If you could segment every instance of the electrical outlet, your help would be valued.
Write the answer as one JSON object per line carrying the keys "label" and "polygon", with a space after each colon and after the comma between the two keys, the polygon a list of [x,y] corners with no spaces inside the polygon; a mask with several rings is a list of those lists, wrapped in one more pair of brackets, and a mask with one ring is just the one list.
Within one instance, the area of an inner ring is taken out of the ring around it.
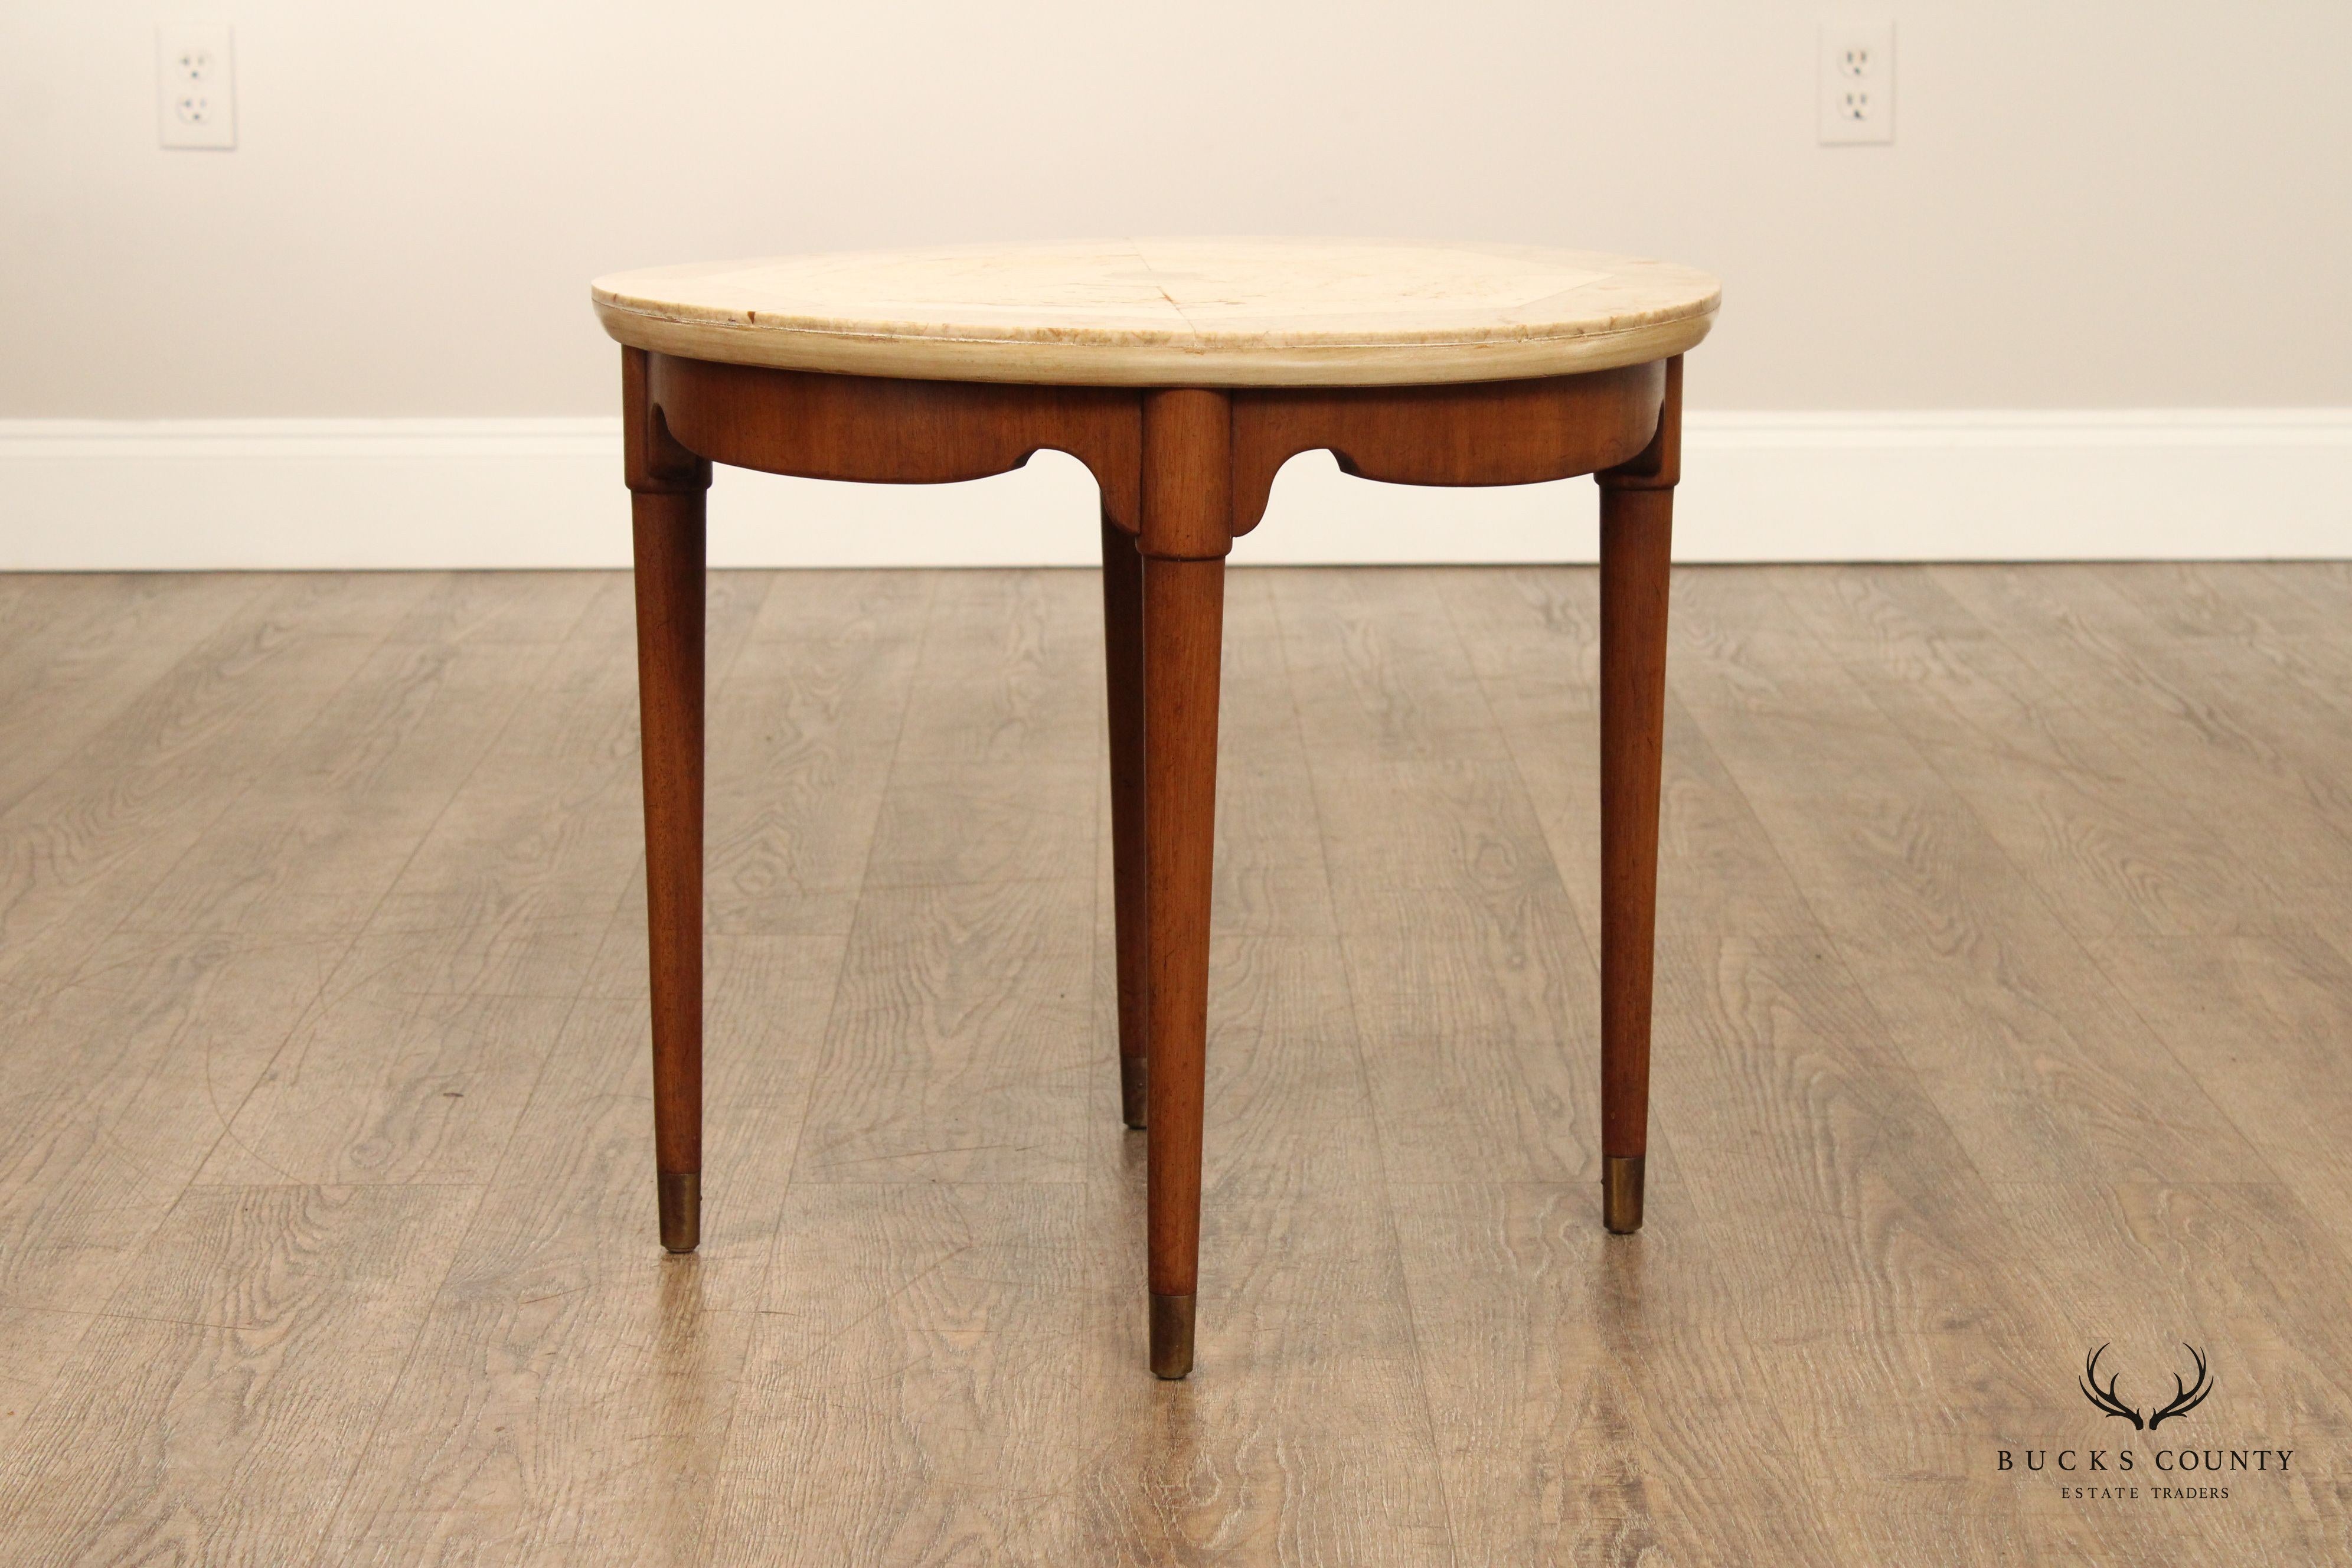
{"label": "electrical outlet", "polygon": [[1895,27],[1892,21],[1877,22],[1824,22],[1819,29],[1818,138],[1822,144],[1890,143],[1895,140]]}
{"label": "electrical outlet", "polygon": [[157,31],[157,105],[160,145],[164,148],[230,150],[236,147],[235,74],[231,28],[225,24],[184,24],[161,26]]}

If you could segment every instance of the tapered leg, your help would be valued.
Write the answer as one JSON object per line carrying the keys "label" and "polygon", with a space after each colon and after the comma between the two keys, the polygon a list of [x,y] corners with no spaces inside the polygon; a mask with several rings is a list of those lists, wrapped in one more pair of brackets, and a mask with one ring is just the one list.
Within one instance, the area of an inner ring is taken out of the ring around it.
{"label": "tapered leg", "polygon": [[1603,1207],[1606,1228],[1622,1235],[1642,1226],[1649,1078],[1659,797],[1660,794],[1674,465],[1678,442],[1679,365],[1676,362],[1658,444],[1629,470],[1602,475],[1601,540],[1601,579],[1602,1081]]}
{"label": "tapered leg", "polygon": [[1163,1378],[1183,1377],[1191,1371],[1198,1263],[1206,1017],[1223,571],[1220,559],[1145,561],[1144,569],[1147,869],[1149,1089],[1149,1257],[1152,1370]]}
{"label": "tapered leg", "polygon": [[1192,1370],[1198,1270],[1206,1016],[1224,557],[1232,545],[1232,404],[1227,394],[1207,388],[1153,391],[1145,397],[1139,548],[1142,556],[1146,1026],[1148,1047],[1148,1240],[1151,1367],[1162,1378],[1182,1378]]}
{"label": "tapered leg", "polygon": [[1601,528],[1602,1097],[1605,1223],[1612,1232],[1632,1232],[1642,1224],[1649,1073],[1658,812],[1661,778],[1672,491],[1604,490]]}
{"label": "tapered leg", "polygon": [[701,1073],[705,542],[704,492],[681,495],[638,495],[634,498],[636,596],[658,1196],[662,1245],[673,1251],[691,1251],[698,1241],[698,1179],[701,1164]]}
{"label": "tapered leg", "polygon": [[1146,910],[1144,671],[1142,561],[1132,537],[1105,515],[1101,522],[1116,928],[1118,1024],[1122,1117],[1128,1128],[1143,1128],[1147,1120],[1148,926]]}
{"label": "tapered leg", "polygon": [[706,503],[709,467],[669,439],[647,396],[647,355],[631,349],[625,352],[625,436],[633,510],[659,1233],[664,1247],[688,1253],[698,1245],[701,1123]]}

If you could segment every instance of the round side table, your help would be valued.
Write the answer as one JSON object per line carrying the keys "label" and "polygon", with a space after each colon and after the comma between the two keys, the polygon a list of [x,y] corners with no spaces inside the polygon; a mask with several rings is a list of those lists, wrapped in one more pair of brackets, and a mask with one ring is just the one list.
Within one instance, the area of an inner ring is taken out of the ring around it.
{"label": "round side table", "polygon": [[713,463],[831,479],[924,484],[994,476],[1050,447],[1085,462],[1101,489],[1121,1069],[1126,1123],[1147,1130],[1150,1363],[1160,1377],[1183,1377],[1192,1364],[1223,571],[1232,541],[1260,521],[1276,472],[1294,455],[1328,448],[1349,474],[1422,486],[1521,484],[1595,473],[1601,488],[1603,1211],[1611,1232],[1642,1224],[1671,505],[1678,471],[1681,356],[1708,331],[1720,298],[1715,279],[1682,266],[1606,255],[1496,246],[1278,240],[1149,240],[817,256],[651,269],[597,279],[593,301],[623,353],[626,482],[633,492],[660,1235],[674,1252],[698,1245],[700,1171],[705,502]]}

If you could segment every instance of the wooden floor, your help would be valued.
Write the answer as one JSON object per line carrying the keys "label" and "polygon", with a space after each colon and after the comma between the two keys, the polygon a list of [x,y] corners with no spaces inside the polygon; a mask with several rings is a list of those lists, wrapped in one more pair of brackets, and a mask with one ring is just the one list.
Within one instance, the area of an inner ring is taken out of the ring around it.
{"label": "wooden floor", "polygon": [[[1649,1229],[1605,1237],[1597,1194],[1595,582],[1589,570],[1237,571],[1231,579],[1199,1371],[1169,1385],[1145,1371],[1140,1143],[1117,1119],[1097,584],[1089,573],[721,574],[711,596],[709,1158],[702,1252],[672,1260],[655,1243],[628,584],[604,574],[0,577],[0,1562],[27,1563],[1697,1563],[2352,1561],[2352,569],[2237,566],[1685,570],[1675,585]],[[2210,1357],[2211,1398],[2154,1433],[2099,1415],[2076,1387],[2089,1350],[2142,1409],[2168,1395],[2189,1342]],[[2024,1454],[2130,1447],[2139,1497],[2069,1499]],[[2291,1451],[2286,1473],[2158,1474],[2155,1451]]]}

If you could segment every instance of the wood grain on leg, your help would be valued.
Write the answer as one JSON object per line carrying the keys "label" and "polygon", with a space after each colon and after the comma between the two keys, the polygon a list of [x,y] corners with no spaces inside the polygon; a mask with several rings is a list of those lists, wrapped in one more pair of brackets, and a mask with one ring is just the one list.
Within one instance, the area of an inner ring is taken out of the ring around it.
{"label": "wood grain on leg", "polygon": [[1148,1063],[1146,1022],[1148,952],[1145,905],[1145,857],[1142,559],[1131,536],[1118,527],[1106,510],[1101,525],[1117,962],[1118,1021],[1122,1116],[1129,1129],[1146,1126]]}
{"label": "wood grain on leg", "polygon": [[644,354],[625,349],[625,452],[633,510],[659,1222],[662,1246],[674,1252],[691,1252],[698,1243],[701,1153],[701,1050],[706,505],[710,467],[674,442],[646,398]]}
{"label": "wood grain on leg", "polygon": [[1221,393],[1186,390],[1154,394],[1147,400],[1142,521],[1146,763],[1147,1024],[1150,1058],[1148,1220],[1151,1369],[1162,1378],[1181,1378],[1191,1371],[1198,1265],[1206,1016],[1224,556],[1230,546],[1230,404]]}
{"label": "wood grain on leg", "polygon": [[1678,476],[1681,361],[1671,361],[1657,436],[1632,463],[1601,474],[1602,931],[1601,936],[1603,1181],[1604,1223],[1612,1233],[1630,1233],[1641,1227],[1647,1124],[1659,793],[1661,779],[1673,488]]}
{"label": "wood grain on leg", "polygon": [[1148,763],[1147,792],[1149,970],[1149,1221],[1152,1369],[1165,1378],[1190,1372],[1198,1258],[1207,991],[1216,757],[1216,726],[1224,562],[1211,560],[1147,560],[1145,566]]}

